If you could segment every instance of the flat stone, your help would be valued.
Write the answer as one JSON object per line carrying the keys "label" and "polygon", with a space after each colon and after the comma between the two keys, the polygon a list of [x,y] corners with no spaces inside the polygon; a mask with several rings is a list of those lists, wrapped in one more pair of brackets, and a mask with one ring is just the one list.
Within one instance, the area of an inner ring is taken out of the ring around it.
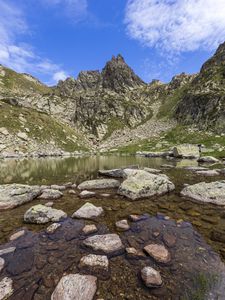
{"label": "flat stone", "polygon": [[13,293],[13,283],[12,279],[11,279],[7,277],[3,278],[0,282],[0,300],[5,300],[9,298]]}
{"label": "flat stone", "polygon": [[72,195],[76,195],[76,192],[73,190],[69,190],[69,192],[68,193]]}
{"label": "flat stone", "polygon": [[95,179],[97,180],[92,180],[86,181],[78,185],[78,189],[82,190],[97,189],[105,189],[118,188],[120,184],[121,183],[117,180],[113,179]]}
{"label": "flat stone", "polygon": [[165,246],[158,244],[150,244],[146,246],[145,245],[144,249],[148,254],[158,262],[162,263],[166,263],[170,262],[171,258],[171,256],[169,252],[165,247]]}
{"label": "flat stone", "polygon": [[117,169],[105,170],[99,170],[99,174],[105,176],[117,178],[123,178],[124,174],[123,169],[121,168]]}
{"label": "flat stone", "polygon": [[25,234],[25,230],[20,230],[22,231],[19,231],[10,236],[9,240],[11,241],[15,240],[19,238]]}
{"label": "flat stone", "polygon": [[51,189],[56,190],[62,191],[66,190],[66,186],[64,185],[51,185]]}
{"label": "flat stone", "polygon": [[103,207],[97,207],[91,203],[87,202],[78,210],[72,215],[72,218],[80,218],[89,219],[93,219],[99,216],[104,212],[102,208]]}
{"label": "flat stone", "polygon": [[44,204],[46,207],[52,207],[54,204],[54,202],[48,202]]}
{"label": "flat stone", "polygon": [[91,300],[93,299],[97,289],[97,278],[93,276],[89,275],[72,274],[68,274],[70,275],[63,276],[57,286],[51,297],[51,300]]}
{"label": "flat stone", "polygon": [[0,256],[7,254],[12,253],[16,250],[16,247],[8,247],[10,248],[1,249],[0,252]]}
{"label": "flat stone", "polygon": [[162,279],[160,273],[154,269],[150,267],[146,267],[142,269],[141,273],[141,277],[147,287],[151,288],[156,287],[160,287],[162,284]]}
{"label": "flat stone", "polygon": [[83,190],[79,195],[80,198],[90,198],[95,196],[97,194],[95,192]]}
{"label": "flat stone", "polygon": [[132,200],[137,200],[141,198],[151,197],[152,196],[157,195],[157,196],[168,193],[169,192],[174,190],[175,188],[174,184],[169,180],[167,176],[158,175],[152,174],[142,170],[136,170],[136,173],[129,176],[128,177],[120,186],[117,193],[128,198]]}
{"label": "flat stone", "polygon": [[26,212],[24,216],[24,220],[26,223],[41,224],[45,224],[49,222],[57,222],[67,217],[67,214],[61,210],[54,209],[50,207],[47,207],[43,205],[39,204],[32,207]]}
{"label": "flat stone", "polygon": [[146,219],[147,217],[147,215],[141,215],[131,214],[133,215],[129,215],[129,219],[134,222],[138,222]]}
{"label": "flat stone", "polygon": [[60,223],[54,223],[52,224],[46,229],[47,233],[52,234],[59,228],[62,226]]}
{"label": "flat stone", "polygon": [[5,260],[4,259],[0,257],[0,273],[2,271],[5,265]]}
{"label": "flat stone", "polygon": [[4,185],[0,185],[0,196],[1,194],[0,201],[0,211],[2,210],[11,209],[21,205],[25,203],[27,203],[33,200],[38,197],[41,193],[41,188],[37,186],[33,186],[18,184],[8,184]]}
{"label": "flat stone", "polygon": [[193,171],[195,172],[198,171],[204,171],[209,170],[205,167],[195,166],[187,166],[183,168],[186,170]]}
{"label": "flat stone", "polygon": [[218,171],[214,170],[204,170],[203,171],[199,171],[195,172],[199,175],[208,176],[219,176],[220,174]]}
{"label": "flat stone", "polygon": [[43,189],[41,196],[40,194],[39,199],[48,200],[55,200],[61,198],[63,195],[63,193],[58,190],[54,189],[45,189],[44,191]]}
{"label": "flat stone", "polygon": [[146,257],[143,251],[141,250],[137,250],[137,249],[133,247],[129,247],[125,249],[128,256],[128,257],[133,258],[141,258]]}
{"label": "flat stone", "polygon": [[161,173],[161,170],[152,168],[145,167],[143,170],[150,173],[154,174],[158,174]]}
{"label": "flat stone", "polygon": [[210,156],[203,156],[199,158],[198,161],[198,162],[209,163],[216,163],[220,161],[214,157]]}
{"label": "flat stone", "polygon": [[117,234],[105,234],[103,235],[96,235],[88,238],[84,240],[84,245],[94,250],[95,251],[100,251],[106,254],[112,254],[123,251],[124,249],[124,247],[120,238]]}
{"label": "flat stone", "polygon": [[121,230],[125,230],[123,231],[128,230],[130,229],[130,227],[127,220],[125,219],[123,220],[117,221],[116,223],[116,227]]}
{"label": "flat stone", "polygon": [[85,226],[82,231],[83,231],[84,234],[88,235],[89,234],[96,233],[98,231],[97,227],[93,224],[91,225],[85,225]]}
{"label": "flat stone", "polygon": [[202,182],[186,187],[181,191],[181,195],[201,202],[217,204],[218,205],[225,205],[225,181],[223,180],[221,181],[217,181],[209,183]]}
{"label": "flat stone", "polygon": [[109,266],[109,262],[107,256],[103,256],[99,255],[90,254],[81,258],[79,265],[79,269],[83,269],[91,274],[97,274],[102,273],[104,274],[108,272]]}

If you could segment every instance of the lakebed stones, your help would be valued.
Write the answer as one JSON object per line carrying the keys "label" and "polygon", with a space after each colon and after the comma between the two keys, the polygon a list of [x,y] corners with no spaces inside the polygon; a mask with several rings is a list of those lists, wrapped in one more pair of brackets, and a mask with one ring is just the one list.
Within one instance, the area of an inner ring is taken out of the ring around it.
{"label": "lakebed stones", "polygon": [[86,235],[96,233],[98,231],[97,227],[93,224],[91,225],[85,225],[85,226],[82,231],[84,231],[82,232]]}
{"label": "lakebed stones", "polygon": [[83,271],[96,275],[98,277],[103,277],[103,278],[108,275],[109,267],[109,261],[107,257],[108,256],[102,255],[104,256],[100,255],[89,254],[81,258],[79,265],[79,268]]}
{"label": "lakebed stones", "polygon": [[0,211],[2,210],[11,209],[33,200],[38,197],[41,193],[41,191],[40,187],[36,186],[32,186],[19,184],[7,184],[5,185],[0,185]]}
{"label": "lakebed stones", "polygon": [[171,260],[171,256],[169,252],[165,247],[165,246],[158,244],[150,244],[146,246],[145,245],[144,249],[148,254],[158,262],[163,263],[169,263]]}
{"label": "lakebed stones", "polygon": [[0,282],[0,300],[4,300],[9,298],[12,295],[13,291],[13,283],[12,279],[11,279],[7,277],[3,278]]}
{"label": "lakebed stones", "polygon": [[96,180],[91,180],[83,182],[82,183],[78,185],[78,189],[82,190],[97,189],[105,189],[118,188],[120,184],[121,183],[117,180],[113,179],[94,179]]}
{"label": "lakebed stones", "polygon": [[44,191],[43,189],[41,196],[40,194],[39,199],[48,200],[55,200],[61,198],[63,195],[63,193],[58,190],[54,189],[45,189]]}
{"label": "lakebed stones", "polygon": [[25,234],[25,230],[21,230],[17,232],[10,236],[9,240],[12,241],[13,241],[21,237]]}
{"label": "lakebed stones", "polygon": [[199,150],[198,146],[189,144],[182,144],[184,145],[179,145],[173,148],[173,153],[174,157],[179,158],[199,158]]}
{"label": "lakebed stones", "polygon": [[149,267],[146,267],[141,270],[141,277],[147,287],[152,288],[156,287],[160,287],[162,284],[162,280],[161,276],[159,272],[153,268]]}
{"label": "lakebed stones", "polygon": [[198,161],[198,162],[207,163],[216,163],[220,161],[214,157],[210,156],[203,156],[199,158]]}
{"label": "lakebed stones", "polygon": [[8,254],[15,252],[16,248],[17,247],[8,247],[10,248],[1,249],[0,252],[0,256]]}
{"label": "lakebed stones", "polygon": [[142,170],[137,170],[136,173],[128,177],[120,186],[118,190],[118,194],[122,195],[132,200],[136,200],[142,198],[148,197],[156,195],[161,195],[169,192],[175,189],[175,187],[173,183],[167,178],[169,177],[158,175],[152,174]]}
{"label": "lakebed stones", "polygon": [[97,207],[91,203],[88,202],[86,203],[72,215],[72,218],[77,218],[82,219],[80,218],[88,219],[92,219],[96,218],[102,214],[104,212],[102,207]]}
{"label": "lakebed stones", "polygon": [[84,199],[85,198],[90,198],[95,196],[96,194],[96,193],[91,191],[83,190],[79,195],[79,197]]}
{"label": "lakebed stones", "polygon": [[59,221],[67,217],[67,214],[61,210],[54,209],[50,207],[47,207],[43,205],[39,204],[32,207],[26,212],[24,216],[24,220],[26,223],[41,224],[45,224],[52,221],[55,222]]}
{"label": "lakebed stones", "polygon": [[218,205],[225,205],[225,181],[221,180],[223,181],[219,181],[208,183],[202,182],[186,187],[181,191],[181,195],[201,202],[217,204]]}
{"label": "lakebed stones", "polygon": [[130,229],[130,227],[127,220],[125,219],[123,220],[117,221],[115,225],[116,225],[116,227],[120,230],[125,231]]}
{"label": "lakebed stones", "polygon": [[5,265],[5,260],[4,259],[0,257],[0,273],[2,271]]}
{"label": "lakebed stones", "polygon": [[55,223],[51,224],[48,228],[47,226],[46,232],[50,234],[52,234],[56,232],[56,230],[62,226],[60,223]]}
{"label": "lakebed stones", "polygon": [[106,234],[102,235],[97,235],[90,237],[89,237],[85,240],[84,241],[84,245],[91,249],[95,251],[99,251],[105,253],[103,254],[111,255],[123,252],[124,251],[124,247],[120,238],[117,234]]}
{"label": "lakebed stones", "polygon": [[63,276],[57,286],[51,297],[51,300],[91,300],[93,299],[97,289],[97,278],[93,276],[89,275],[72,274],[68,274],[70,275]]}

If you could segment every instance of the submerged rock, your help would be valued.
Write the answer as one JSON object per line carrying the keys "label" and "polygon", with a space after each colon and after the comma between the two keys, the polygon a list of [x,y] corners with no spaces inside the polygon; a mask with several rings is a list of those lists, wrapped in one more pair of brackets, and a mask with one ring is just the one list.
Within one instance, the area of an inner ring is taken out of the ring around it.
{"label": "submerged rock", "polygon": [[184,188],[181,192],[181,195],[201,202],[211,203],[219,205],[225,205],[225,181],[218,181],[209,183],[201,182],[193,185],[189,185],[189,186]]}
{"label": "submerged rock", "polygon": [[54,209],[50,207],[47,207],[43,205],[39,204],[32,207],[26,212],[24,216],[24,220],[26,223],[41,224],[45,224],[49,222],[56,222],[67,217],[67,214],[61,210]]}
{"label": "submerged rock", "polygon": [[96,235],[88,238],[84,241],[84,245],[94,250],[95,251],[100,251],[106,254],[112,254],[120,252],[124,250],[124,247],[120,238],[117,234],[105,234],[103,235]]}
{"label": "submerged rock", "polygon": [[167,176],[164,176],[152,174],[142,170],[137,170],[136,173],[130,176],[123,182],[119,188],[118,193],[119,194],[125,196],[130,199],[132,200],[136,200],[142,198],[158,195],[158,196],[169,192],[175,189],[175,187],[173,183],[169,180]]}
{"label": "submerged rock", "polygon": [[90,254],[81,258],[79,265],[79,268],[84,271],[88,272],[97,276],[104,277],[107,275],[109,268],[109,262],[107,256],[106,256]]}
{"label": "submerged rock", "polygon": [[13,291],[13,283],[12,279],[11,279],[7,277],[3,278],[0,282],[0,300],[4,300],[9,298],[12,295]]}
{"label": "submerged rock", "polygon": [[72,215],[72,218],[80,218],[89,219],[93,219],[99,216],[104,212],[102,207],[97,207],[91,203],[87,202],[89,203],[86,203]]}
{"label": "submerged rock", "polygon": [[137,248],[131,247],[129,247],[125,249],[128,257],[131,258],[141,258],[146,257],[143,251],[139,250],[135,249]]}
{"label": "submerged rock", "polygon": [[0,257],[0,273],[2,271],[5,265],[5,260],[4,259]]}
{"label": "submerged rock", "polygon": [[60,223],[54,223],[52,224],[46,229],[47,233],[51,234],[55,233],[56,230],[62,226]]}
{"label": "submerged rock", "polygon": [[79,195],[80,198],[90,198],[95,196],[97,194],[95,192],[83,190]]}
{"label": "submerged rock", "polygon": [[203,156],[199,158],[198,161],[198,162],[209,163],[215,163],[220,161],[214,157],[210,156]]}
{"label": "submerged rock", "polygon": [[49,200],[55,200],[61,198],[63,195],[63,193],[58,190],[54,189],[47,189],[43,190],[41,195],[39,197],[40,199]]}
{"label": "submerged rock", "polygon": [[169,252],[165,247],[165,246],[158,244],[150,244],[146,246],[145,245],[144,249],[146,252],[158,262],[162,263],[166,263],[170,262],[171,258],[171,256]]}
{"label": "submerged rock", "polygon": [[97,278],[93,276],[89,275],[72,274],[68,274],[70,275],[63,276],[57,286],[51,297],[51,300],[91,300],[93,299],[97,289]]}
{"label": "submerged rock", "polygon": [[1,194],[0,201],[0,211],[2,210],[11,209],[33,200],[38,197],[41,193],[41,188],[38,186],[33,186],[18,184],[7,184],[5,185],[0,185],[0,196]]}
{"label": "submerged rock", "polygon": [[89,234],[96,233],[98,231],[97,227],[93,224],[91,225],[85,225],[85,226],[82,231],[83,231],[84,234],[88,235]]}
{"label": "submerged rock", "polygon": [[125,219],[123,220],[117,221],[116,223],[116,227],[121,230],[129,230],[130,228],[130,227],[127,220]]}
{"label": "submerged rock", "polygon": [[25,230],[21,230],[17,232],[10,236],[9,240],[11,241],[15,240],[19,238],[25,234]]}
{"label": "submerged rock", "polygon": [[118,188],[120,184],[121,183],[117,180],[113,179],[95,179],[97,180],[92,180],[86,181],[78,185],[78,189],[82,190],[97,189],[105,189]]}
{"label": "submerged rock", "polygon": [[147,287],[151,288],[154,287],[160,287],[162,284],[162,279],[160,273],[153,268],[149,267],[146,267],[142,269],[141,273],[141,277]]}
{"label": "submerged rock", "polygon": [[10,248],[1,249],[0,252],[0,256],[3,255],[15,252],[16,248],[17,247],[8,247]]}
{"label": "submerged rock", "polygon": [[199,149],[196,145],[186,144],[182,144],[184,145],[179,145],[175,147],[174,146],[173,153],[174,157],[179,158],[199,158]]}

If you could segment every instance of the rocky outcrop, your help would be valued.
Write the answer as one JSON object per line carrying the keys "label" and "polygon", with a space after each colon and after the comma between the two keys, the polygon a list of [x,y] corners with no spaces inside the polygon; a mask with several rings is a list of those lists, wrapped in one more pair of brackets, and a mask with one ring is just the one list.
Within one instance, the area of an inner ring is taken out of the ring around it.
{"label": "rocky outcrop", "polygon": [[202,182],[192,185],[190,185],[186,187],[181,191],[181,195],[195,200],[198,201],[207,203],[211,203],[224,206],[225,204],[225,181],[218,181],[209,183]]}
{"label": "rocky outcrop", "polygon": [[47,207],[43,205],[39,204],[32,207],[25,213],[24,218],[24,222],[28,223],[39,224],[45,224],[51,222],[56,222],[67,217],[67,214],[61,210],[54,209],[50,207]]}
{"label": "rocky outcrop", "polygon": [[2,210],[11,209],[26,203],[30,202],[36,198],[41,194],[41,188],[37,186],[32,186],[17,184],[8,184],[4,185],[0,185],[0,211]]}
{"label": "rocky outcrop", "polygon": [[142,198],[150,197],[156,195],[158,196],[169,192],[174,190],[175,188],[174,184],[165,176],[152,174],[142,170],[138,170],[136,171],[132,170],[134,171],[120,186],[118,190],[118,194],[125,196],[130,199],[132,200],[136,200]]}
{"label": "rocky outcrop", "polygon": [[88,275],[72,274],[68,274],[70,275],[63,276],[57,286],[51,297],[51,300],[67,300],[71,299],[78,300],[91,300],[93,299],[97,289],[97,278],[93,276]]}

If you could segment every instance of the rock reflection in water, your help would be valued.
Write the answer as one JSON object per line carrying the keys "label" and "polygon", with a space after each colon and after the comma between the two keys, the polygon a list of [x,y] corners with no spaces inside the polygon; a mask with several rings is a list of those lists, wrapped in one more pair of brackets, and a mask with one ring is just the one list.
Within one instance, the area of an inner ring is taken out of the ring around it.
{"label": "rock reflection in water", "polygon": [[[98,289],[96,297],[107,300],[118,299],[224,299],[225,291],[224,281],[225,277],[225,266],[220,259],[204,241],[200,234],[195,231],[189,223],[183,222],[179,224],[171,220],[166,220],[162,217],[147,217],[138,222],[131,222],[131,230],[119,234],[125,247],[133,247],[140,251],[150,243],[165,244],[171,255],[171,261],[166,264],[160,264],[147,255],[140,259],[127,256],[125,252],[119,255],[110,257],[110,274],[103,281],[102,274],[97,274],[98,280]],[[1,276],[12,278],[13,282],[14,293],[10,298],[11,300],[26,299],[50,299],[52,293],[58,282],[64,273],[87,273],[79,269],[79,262],[82,256],[94,252],[84,246],[83,242],[86,237],[82,232],[85,222],[67,219],[55,233],[48,235],[45,230],[37,234],[26,231],[25,235],[16,240],[0,246],[0,249],[16,246],[16,252],[4,255],[6,265]],[[162,287],[155,289],[146,288],[140,278],[140,270],[146,266],[150,266],[160,271],[163,282]],[[105,226],[98,224],[98,234],[104,234],[110,232]]]}

